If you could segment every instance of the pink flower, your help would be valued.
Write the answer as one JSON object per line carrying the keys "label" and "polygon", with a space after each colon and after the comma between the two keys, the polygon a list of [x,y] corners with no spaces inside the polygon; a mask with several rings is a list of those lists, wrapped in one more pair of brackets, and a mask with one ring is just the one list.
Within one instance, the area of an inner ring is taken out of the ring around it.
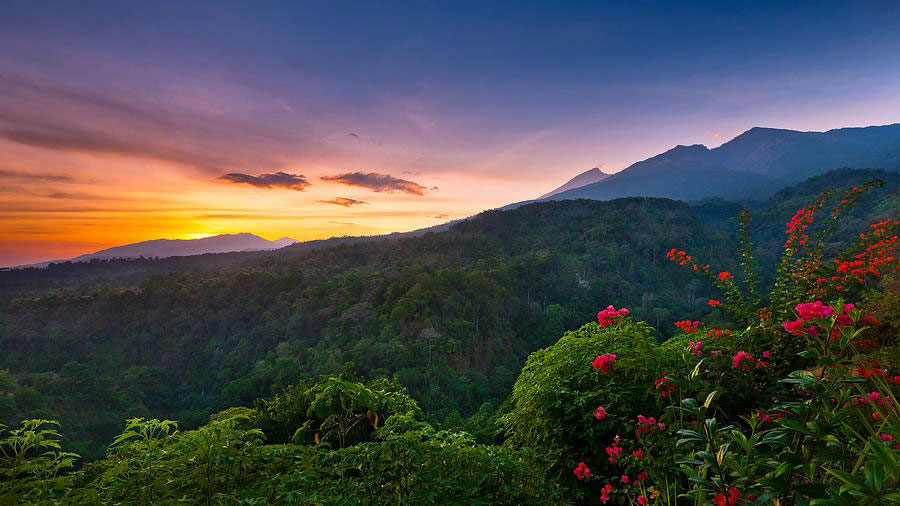
{"label": "pink flower", "polygon": [[598,322],[603,329],[614,323],[622,316],[625,316],[629,314],[628,310],[624,308],[617,310],[610,304],[607,308],[598,312]]}
{"label": "pink flower", "polygon": [[763,411],[760,409],[758,409],[755,411],[758,416],[759,420],[764,423],[772,422],[772,418]]}
{"label": "pink flower", "polygon": [[752,363],[754,360],[751,355],[744,351],[739,351],[733,358],[733,368],[738,368],[743,361],[748,361]]}
{"label": "pink flower", "polygon": [[834,310],[829,306],[825,305],[820,301],[797,305],[795,308],[800,318],[804,320],[811,319],[822,319],[827,318],[835,314]]}
{"label": "pink flower", "polygon": [[626,484],[629,482],[629,479],[628,475],[624,475],[620,478],[622,482]]}
{"label": "pink flower", "polygon": [[657,426],[660,431],[665,431],[666,429],[666,427],[664,423],[660,422],[656,424],[658,425]]}
{"label": "pink flower", "polygon": [[610,463],[615,463],[619,457],[621,457],[623,450],[620,446],[619,448],[615,442],[611,447],[606,447],[606,453],[608,454]]}
{"label": "pink flower", "polygon": [[606,355],[601,355],[596,357],[592,364],[595,369],[599,369],[604,375],[610,372],[612,368],[617,357],[615,354],[608,354]]}
{"label": "pink flower", "polygon": [[804,334],[813,336],[817,336],[818,334],[815,327],[811,325],[806,327],[804,324],[806,320],[800,320],[785,322],[783,325],[784,329],[790,334],[796,336],[800,336]]}
{"label": "pink flower", "polygon": [[594,412],[593,415],[596,419],[600,420],[604,419],[607,415],[607,413],[604,408],[603,406],[598,406]]}
{"label": "pink flower", "polygon": [[703,355],[702,347],[703,343],[699,341],[697,342],[691,342],[689,343],[691,352],[697,356],[699,357]]}
{"label": "pink flower", "polygon": [[636,459],[640,460],[643,458],[644,454],[641,448],[638,449],[632,452],[632,454]]}
{"label": "pink flower", "polygon": [[894,439],[892,435],[888,434],[880,433],[882,434],[878,434],[877,439],[880,441],[885,442],[889,442],[894,440],[892,439]]}
{"label": "pink flower", "polygon": [[641,506],[644,506],[648,504],[648,499],[644,496],[643,495],[638,497],[638,501]]}
{"label": "pink flower", "polygon": [[645,471],[644,471],[637,475],[637,479],[642,482],[646,480],[649,476],[649,474]]}
{"label": "pink flower", "polygon": [[771,358],[772,355],[770,351],[768,350],[767,350],[763,352],[762,355],[765,358]]}

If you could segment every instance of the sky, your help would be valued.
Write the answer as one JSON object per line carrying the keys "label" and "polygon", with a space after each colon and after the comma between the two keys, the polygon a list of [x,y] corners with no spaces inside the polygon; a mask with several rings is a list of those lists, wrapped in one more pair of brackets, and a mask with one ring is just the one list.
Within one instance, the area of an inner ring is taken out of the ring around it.
{"label": "sky", "polygon": [[307,240],[334,236],[379,234],[426,227],[546,193],[591,166],[612,173],[679,144],[719,145],[755,125],[813,131],[900,122],[900,10],[895,2],[589,2],[297,2],[173,2],[4,0],[0,5],[0,267],[70,257],[108,247],[157,238],[184,239],[239,232]]}

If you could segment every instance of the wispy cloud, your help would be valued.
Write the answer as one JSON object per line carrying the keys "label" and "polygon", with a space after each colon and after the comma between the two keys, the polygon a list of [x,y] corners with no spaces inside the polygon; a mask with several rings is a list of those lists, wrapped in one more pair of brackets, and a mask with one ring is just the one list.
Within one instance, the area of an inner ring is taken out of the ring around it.
{"label": "wispy cloud", "polygon": [[338,183],[346,185],[366,188],[376,192],[381,192],[394,193],[398,192],[407,193],[414,195],[423,196],[428,188],[414,182],[398,178],[385,174],[354,172],[328,176],[321,176],[322,181]]}
{"label": "wispy cloud", "polygon": [[219,178],[234,183],[239,183],[246,184],[260,188],[270,189],[275,188],[283,188],[298,191],[304,191],[310,184],[303,175],[291,174],[279,171],[274,173],[261,174],[257,176],[241,173],[229,173],[224,175]]}
{"label": "wispy cloud", "polygon": [[75,180],[71,176],[63,174],[45,174],[29,173],[18,171],[0,170],[0,179],[38,180],[54,182],[72,182]]}
{"label": "wispy cloud", "polygon": [[355,205],[359,205],[368,204],[368,202],[363,201],[350,198],[338,197],[328,200],[319,200],[318,202],[324,203],[333,204],[345,207],[350,207]]}
{"label": "wispy cloud", "polygon": [[444,213],[442,213],[432,216],[432,218],[439,219],[444,219],[449,218],[449,215]]}
{"label": "wispy cloud", "polygon": [[113,155],[158,160],[214,174],[227,170],[284,163],[286,153],[299,152],[318,154],[323,149],[311,133],[308,124],[285,123],[287,117],[270,114],[266,122],[235,112],[225,113],[213,106],[179,100],[167,95],[110,89],[99,91],[41,79],[0,73],[0,138],[22,145],[60,151]]}

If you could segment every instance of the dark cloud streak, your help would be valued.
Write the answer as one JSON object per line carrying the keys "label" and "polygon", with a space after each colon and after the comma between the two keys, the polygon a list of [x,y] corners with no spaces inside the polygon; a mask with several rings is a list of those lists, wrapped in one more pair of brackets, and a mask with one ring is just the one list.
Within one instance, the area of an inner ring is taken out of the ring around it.
{"label": "dark cloud streak", "polygon": [[68,175],[62,174],[37,174],[15,171],[4,170],[0,169],[0,179],[40,180],[54,182],[74,182],[74,178]]}
{"label": "dark cloud streak", "polygon": [[427,188],[415,182],[397,178],[386,174],[354,172],[328,176],[322,176],[320,179],[324,181],[338,183],[346,185],[366,188],[376,192],[394,193],[399,192],[420,196],[424,196]]}
{"label": "dark cloud streak", "polygon": [[257,176],[241,173],[230,173],[223,175],[219,178],[234,183],[247,184],[255,187],[268,189],[277,188],[283,188],[298,191],[304,191],[310,184],[303,175],[292,174],[280,172],[261,174]]}
{"label": "dark cloud streak", "polygon": [[333,204],[345,207],[350,207],[356,205],[361,205],[368,204],[368,202],[363,201],[350,198],[341,197],[337,197],[329,200],[319,200],[318,202],[324,203]]}

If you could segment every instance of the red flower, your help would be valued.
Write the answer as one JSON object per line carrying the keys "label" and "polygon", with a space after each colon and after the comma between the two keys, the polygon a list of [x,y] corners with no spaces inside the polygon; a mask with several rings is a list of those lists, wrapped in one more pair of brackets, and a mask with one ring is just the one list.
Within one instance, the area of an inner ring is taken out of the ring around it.
{"label": "red flower", "polygon": [[604,408],[603,406],[598,406],[594,412],[593,415],[596,419],[600,420],[604,419],[607,415],[607,413]]}
{"label": "red flower", "polygon": [[684,321],[680,321],[674,322],[675,326],[682,329],[684,332],[689,334],[698,332],[702,324],[698,321],[682,320]]}
{"label": "red flower", "polygon": [[591,472],[584,462],[580,462],[578,466],[572,471],[576,476],[578,480],[583,480],[591,476]]}
{"label": "red flower", "polygon": [[722,303],[718,301],[710,299],[708,302],[708,305],[712,307],[715,307],[721,305]]}
{"label": "red flower", "polygon": [[727,497],[721,493],[717,493],[712,503],[717,506],[736,506],[741,499],[741,495],[739,491],[736,487],[731,487],[728,492],[728,497]]}
{"label": "red flower", "polygon": [[649,501],[648,500],[645,496],[639,496],[638,499],[639,504],[643,506],[643,505],[647,505]]}
{"label": "red flower", "polygon": [[626,484],[629,482],[629,479],[628,475],[624,475],[620,478],[622,482]]}
{"label": "red flower", "polygon": [[638,449],[632,452],[632,455],[639,460],[640,460],[643,458],[644,454],[641,448]]}
{"label": "red flower", "polygon": [[601,501],[605,504],[609,499],[609,493],[613,491],[614,487],[610,484],[606,484],[601,490],[601,498],[600,496]]}
{"label": "red flower", "polygon": [[601,355],[596,357],[592,364],[595,369],[600,369],[602,373],[606,374],[610,372],[613,366],[617,356],[614,354],[609,354],[605,355]]}
{"label": "red flower", "polygon": [[721,282],[726,283],[730,281],[733,277],[729,272],[725,271],[721,272],[720,272],[718,277]]}
{"label": "red flower", "polygon": [[612,443],[614,444],[610,447],[606,447],[606,453],[608,454],[610,463],[615,463],[619,457],[621,457],[623,451],[621,447],[618,447],[616,443]]}

